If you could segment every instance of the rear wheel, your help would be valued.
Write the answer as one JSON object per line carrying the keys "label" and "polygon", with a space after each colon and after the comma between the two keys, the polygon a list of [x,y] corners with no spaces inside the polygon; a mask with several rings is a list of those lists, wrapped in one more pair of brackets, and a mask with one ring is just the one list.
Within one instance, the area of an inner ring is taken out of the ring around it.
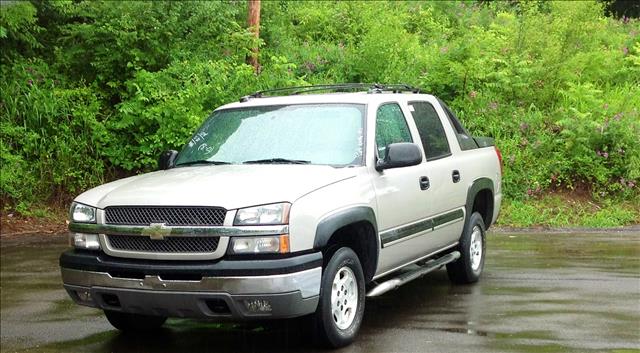
{"label": "rear wheel", "polygon": [[315,320],[318,334],[320,339],[325,345],[335,348],[345,346],[351,343],[359,331],[364,313],[365,299],[364,276],[358,257],[350,248],[342,247],[333,254],[326,267],[322,278],[319,305],[315,314]]}
{"label": "rear wheel", "polygon": [[482,217],[478,212],[473,212],[464,228],[458,247],[458,251],[460,251],[461,255],[460,259],[447,265],[447,272],[451,282],[463,284],[474,283],[478,281],[483,270],[486,250],[485,235],[485,226]]}
{"label": "rear wheel", "polygon": [[159,328],[163,325],[167,318],[166,317],[137,314],[118,312],[116,311],[104,310],[105,315],[112,326],[124,332],[149,332]]}

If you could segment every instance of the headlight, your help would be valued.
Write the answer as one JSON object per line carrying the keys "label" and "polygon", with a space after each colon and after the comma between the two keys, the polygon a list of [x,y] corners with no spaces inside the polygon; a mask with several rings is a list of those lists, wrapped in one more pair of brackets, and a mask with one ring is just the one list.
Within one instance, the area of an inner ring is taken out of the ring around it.
{"label": "headlight", "polygon": [[79,203],[73,202],[70,208],[70,217],[72,222],[85,223],[96,223],[96,208],[85,205]]}
{"label": "headlight", "polygon": [[98,238],[98,234],[73,233],[70,233],[70,245],[76,248],[82,249],[95,250],[99,250],[100,246]]}
{"label": "headlight", "polygon": [[290,205],[289,203],[279,203],[275,204],[265,205],[240,209],[237,211],[234,222],[234,225],[269,225],[284,224],[288,223],[288,220]]}
{"label": "headlight", "polygon": [[289,236],[285,234],[285,235],[258,237],[235,237],[231,239],[231,253],[236,254],[245,254],[268,253],[289,253]]}

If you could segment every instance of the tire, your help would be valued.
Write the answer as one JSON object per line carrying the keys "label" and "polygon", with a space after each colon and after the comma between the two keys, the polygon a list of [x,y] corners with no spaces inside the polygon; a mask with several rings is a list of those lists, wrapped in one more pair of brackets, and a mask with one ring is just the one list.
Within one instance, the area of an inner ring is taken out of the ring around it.
{"label": "tire", "polygon": [[321,282],[320,297],[318,307],[314,316],[317,337],[322,344],[330,348],[337,348],[345,346],[353,342],[360,328],[364,314],[365,302],[365,292],[364,277],[360,262],[356,254],[350,248],[342,247],[333,254],[325,267]]}
{"label": "tire", "polygon": [[105,310],[104,312],[107,319],[113,327],[124,332],[150,332],[161,327],[165,322],[167,318],[166,317],[137,314],[119,312],[115,311]]}
{"label": "tire", "polygon": [[485,226],[482,217],[478,212],[474,212],[469,218],[463,230],[457,250],[461,253],[461,257],[456,261],[446,266],[449,279],[454,283],[461,284],[468,284],[477,282],[481,275],[484,266],[486,250],[486,245]]}

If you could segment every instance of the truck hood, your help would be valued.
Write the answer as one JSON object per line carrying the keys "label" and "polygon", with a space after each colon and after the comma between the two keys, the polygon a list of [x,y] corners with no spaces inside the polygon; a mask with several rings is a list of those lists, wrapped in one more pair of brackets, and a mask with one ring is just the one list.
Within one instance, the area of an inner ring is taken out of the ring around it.
{"label": "truck hood", "polygon": [[277,202],[291,202],[308,193],[333,183],[356,176],[356,168],[335,168],[328,166],[298,165],[279,165],[216,165],[183,167],[149,173],[123,179],[102,185],[85,192],[76,198],[78,202],[101,208],[118,205],[132,205],[203,206],[218,206],[230,209]]}

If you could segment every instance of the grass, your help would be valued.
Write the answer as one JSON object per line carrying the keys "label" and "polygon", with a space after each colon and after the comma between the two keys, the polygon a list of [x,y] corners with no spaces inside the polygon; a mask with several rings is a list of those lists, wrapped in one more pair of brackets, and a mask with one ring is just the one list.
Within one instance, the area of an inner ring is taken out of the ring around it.
{"label": "grass", "polygon": [[518,227],[585,227],[602,228],[617,227],[640,223],[640,200],[620,201],[607,200],[600,202],[595,201],[587,197],[573,195],[566,193],[550,193],[540,196],[523,200],[505,200],[502,205],[500,216],[498,220],[498,226]]}

